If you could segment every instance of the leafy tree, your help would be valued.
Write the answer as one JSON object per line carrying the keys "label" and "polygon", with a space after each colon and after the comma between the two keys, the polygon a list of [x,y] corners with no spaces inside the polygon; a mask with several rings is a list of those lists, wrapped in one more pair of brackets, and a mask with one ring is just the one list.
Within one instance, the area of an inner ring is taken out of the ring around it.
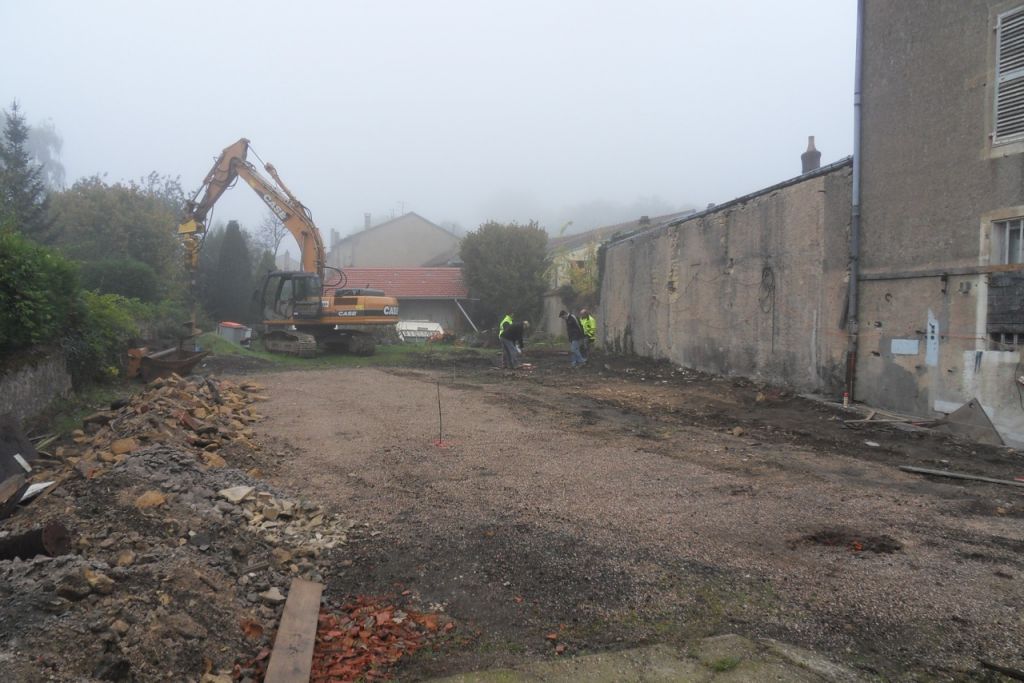
{"label": "leafy tree", "polygon": [[47,188],[52,191],[64,189],[65,179],[65,170],[60,158],[63,145],[63,140],[52,121],[48,121],[30,128],[26,145],[28,151],[42,169],[42,178]]}
{"label": "leafy tree", "polygon": [[128,256],[82,263],[80,267],[80,280],[83,288],[103,294],[114,294],[147,302],[155,302],[160,298],[161,290],[158,276],[151,266]]}
{"label": "leafy tree", "polygon": [[546,259],[547,234],[534,220],[526,225],[497,223],[492,221],[481,225],[479,229],[467,235],[461,242],[460,255],[463,261],[463,275],[469,288],[480,300],[478,310],[485,325],[495,324],[506,312],[512,312],[520,318],[535,318],[540,311],[542,297],[547,288],[545,273],[547,264]]}
{"label": "leafy tree", "polygon": [[289,234],[288,230],[280,219],[272,212],[269,209],[257,228],[253,237],[253,241],[256,246],[262,250],[270,250],[272,258],[276,258],[282,240]]}
{"label": "leafy tree", "polygon": [[174,177],[162,175],[155,171],[153,171],[138,181],[129,181],[128,186],[147,197],[155,200],[162,204],[166,209],[178,216],[181,212],[185,204],[186,195],[181,185],[179,176]]}
{"label": "leafy tree", "polygon": [[243,322],[248,320],[252,295],[252,269],[247,241],[247,234],[242,231],[237,221],[230,221],[225,229],[222,242],[220,246],[216,271],[210,279],[212,308],[210,312],[216,319]]}
{"label": "leafy tree", "polygon": [[131,258],[147,264],[165,284],[181,281],[183,260],[175,229],[184,196],[177,181],[154,173],[139,182],[107,184],[100,175],[79,179],[69,189],[54,194],[52,202],[60,235],[57,245],[69,256],[79,261],[99,261],[111,258]]}
{"label": "leafy tree", "polygon": [[51,222],[48,216],[48,199],[42,167],[32,159],[27,147],[29,129],[17,103],[13,102],[10,111],[4,111],[5,125],[0,143],[0,202],[6,222],[13,222],[21,232],[38,241],[45,242],[53,240],[50,232]]}

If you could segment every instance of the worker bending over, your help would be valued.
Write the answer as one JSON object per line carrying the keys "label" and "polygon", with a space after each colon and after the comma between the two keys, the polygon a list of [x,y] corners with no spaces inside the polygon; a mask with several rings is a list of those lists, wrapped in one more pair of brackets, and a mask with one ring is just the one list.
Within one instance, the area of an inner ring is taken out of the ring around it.
{"label": "worker bending over", "polygon": [[503,328],[499,336],[502,344],[503,358],[503,368],[515,369],[519,367],[520,363],[520,356],[525,346],[524,337],[525,333],[529,328],[529,322],[525,320],[521,322],[511,322]]}

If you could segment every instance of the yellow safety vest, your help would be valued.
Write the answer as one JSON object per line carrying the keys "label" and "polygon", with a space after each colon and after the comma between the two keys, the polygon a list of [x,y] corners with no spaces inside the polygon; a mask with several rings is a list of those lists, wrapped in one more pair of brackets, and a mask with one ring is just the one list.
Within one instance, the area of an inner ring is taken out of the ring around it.
{"label": "yellow safety vest", "polygon": [[507,314],[503,319],[499,325],[499,338],[507,326],[513,324],[513,319],[511,315]]}

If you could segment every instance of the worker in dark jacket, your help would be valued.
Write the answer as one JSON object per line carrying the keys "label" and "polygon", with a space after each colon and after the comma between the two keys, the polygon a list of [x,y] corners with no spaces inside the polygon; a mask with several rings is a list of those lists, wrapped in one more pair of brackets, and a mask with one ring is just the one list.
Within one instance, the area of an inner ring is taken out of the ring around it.
{"label": "worker in dark jacket", "polygon": [[573,368],[583,365],[587,360],[580,354],[580,346],[586,336],[579,321],[575,315],[571,314],[563,309],[558,316],[565,321],[567,334],[570,345],[570,363]]}
{"label": "worker in dark jacket", "polygon": [[529,321],[523,321],[519,322],[511,322],[503,328],[499,336],[502,344],[503,356],[503,367],[511,369],[517,369],[520,364],[519,359],[523,349],[525,348],[524,335],[529,326]]}

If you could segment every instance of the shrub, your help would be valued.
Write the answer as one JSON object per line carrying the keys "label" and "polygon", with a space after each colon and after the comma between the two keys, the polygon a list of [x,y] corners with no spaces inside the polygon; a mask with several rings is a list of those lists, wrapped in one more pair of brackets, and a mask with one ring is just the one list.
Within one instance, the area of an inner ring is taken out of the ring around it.
{"label": "shrub", "polygon": [[37,245],[14,232],[0,233],[0,359],[32,346],[53,344],[59,341],[68,329],[69,320],[75,318],[78,306],[78,284],[75,266],[69,261],[50,250]]}
{"label": "shrub", "polygon": [[105,294],[115,294],[148,302],[158,301],[160,291],[159,280],[156,272],[150,265],[129,257],[121,257],[83,263],[80,268],[80,281],[83,288]]}
{"label": "shrub", "polygon": [[130,311],[139,306],[138,302],[113,294],[99,294],[83,290],[80,295],[80,306],[76,317],[62,341],[73,382],[78,386],[86,382],[103,380],[117,375],[121,367],[123,354],[131,341],[138,336],[138,327]]}

